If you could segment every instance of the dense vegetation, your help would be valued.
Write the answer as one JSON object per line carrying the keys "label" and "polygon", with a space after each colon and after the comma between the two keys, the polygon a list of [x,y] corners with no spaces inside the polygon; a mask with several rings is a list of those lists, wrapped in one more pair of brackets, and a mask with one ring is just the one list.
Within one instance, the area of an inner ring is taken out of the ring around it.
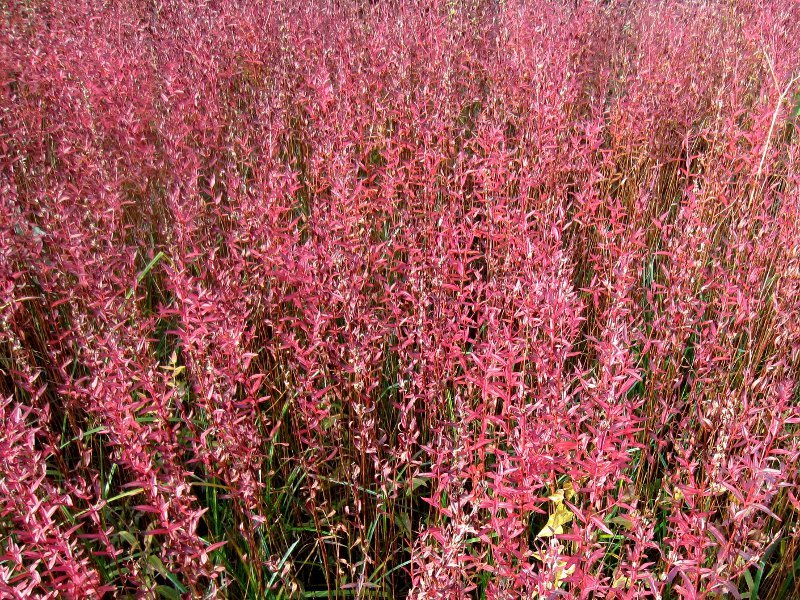
{"label": "dense vegetation", "polygon": [[5,0],[0,3],[0,597],[449,598],[800,598],[800,135],[800,4],[794,0],[206,0]]}

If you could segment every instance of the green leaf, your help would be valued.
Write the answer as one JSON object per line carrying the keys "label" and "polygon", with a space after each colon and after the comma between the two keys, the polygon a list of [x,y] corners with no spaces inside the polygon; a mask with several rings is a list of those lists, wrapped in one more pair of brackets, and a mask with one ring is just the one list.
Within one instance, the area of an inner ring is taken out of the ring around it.
{"label": "green leaf", "polygon": [[[166,255],[163,251],[159,251],[153,258],[137,276],[136,282],[138,286],[147,275],[155,266],[159,261],[163,259]],[[135,287],[128,290],[125,297],[128,299],[132,296],[135,290]]]}
{"label": "green leaf", "polygon": [[175,576],[175,575],[168,570],[158,556],[152,554],[148,559],[148,563],[160,574],[170,581],[180,593],[185,593],[188,591]]}
{"label": "green leaf", "polygon": [[139,546],[138,541],[134,535],[127,531],[118,531],[117,534],[120,538],[130,545],[133,549]]}
{"label": "green leaf", "polygon": [[173,588],[169,586],[163,585],[157,585],[155,589],[159,597],[166,598],[170,600],[181,600],[181,596],[179,592]]}

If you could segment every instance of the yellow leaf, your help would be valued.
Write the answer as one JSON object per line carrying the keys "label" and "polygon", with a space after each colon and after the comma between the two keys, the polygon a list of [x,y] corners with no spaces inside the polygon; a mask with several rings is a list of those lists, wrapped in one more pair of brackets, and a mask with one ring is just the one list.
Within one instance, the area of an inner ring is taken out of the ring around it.
{"label": "yellow leaf", "polygon": [[629,578],[623,575],[619,575],[614,581],[612,585],[612,589],[628,589],[631,583]]}
{"label": "yellow leaf", "polygon": [[563,487],[563,492],[566,500],[571,500],[576,494],[572,482],[566,481]]}
{"label": "yellow leaf", "polygon": [[549,537],[554,535],[561,534],[564,532],[563,526],[572,521],[573,513],[566,508],[561,502],[557,502],[553,512],[550,516],[546,525],[539,533],[536,537]]}
{"label": "yellow leaf", "polygon": [[623,516],[616,516],[609,519],[608,522],[612,524],[619,525],[628,530],[633,529],[634,523],[629,519]]}
{"label": "yellow leaf", "polygon": [[560,503],[566,500],[571,500],[576,494],[573,487],[572,483],[568,481],[569,482],[564,483],[563,488],[558,490],[547,498],[554,503]]}
{"label": "yellow leaf", "polygon": [[[575,572],[575,565],[565,568],[567,564],[567,561],[559,557],[556,560],[554,571],[554,584],[556,588],[561,587],[566,579]],[[544,562],[548,559],[542,552],[538,551],[533,553],[533,557],[537,560]]]}
{"label": "yellow leaf", "polygon": [[566,579],[574,573],[575,569],[575,565],[571,565],[570,567],[566,568],[567,561],[559,560],[556,567],[555,572],[555,585],[557,588],[561,586]]}

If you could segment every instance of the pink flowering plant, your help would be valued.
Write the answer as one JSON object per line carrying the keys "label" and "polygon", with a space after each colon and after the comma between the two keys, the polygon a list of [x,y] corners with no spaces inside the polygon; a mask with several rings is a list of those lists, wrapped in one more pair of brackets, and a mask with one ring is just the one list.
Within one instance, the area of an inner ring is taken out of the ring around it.
{"label": "pink flowering plant", "polygon": [[800,5],[796,0],[175,0],[7,0],[0,4],[0,598],[131,598],[688,599],[787,600],[800,597]]}

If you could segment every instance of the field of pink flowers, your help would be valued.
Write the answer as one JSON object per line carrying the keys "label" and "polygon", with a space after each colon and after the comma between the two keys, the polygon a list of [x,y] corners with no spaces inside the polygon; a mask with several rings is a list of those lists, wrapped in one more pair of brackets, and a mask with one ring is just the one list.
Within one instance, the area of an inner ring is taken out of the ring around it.
{"label": "field of pink flowers", "polygon": [[793,0],[6,0],[0,3],[0,598],[104,598],[714,599],[800,599],[800,2]]}

